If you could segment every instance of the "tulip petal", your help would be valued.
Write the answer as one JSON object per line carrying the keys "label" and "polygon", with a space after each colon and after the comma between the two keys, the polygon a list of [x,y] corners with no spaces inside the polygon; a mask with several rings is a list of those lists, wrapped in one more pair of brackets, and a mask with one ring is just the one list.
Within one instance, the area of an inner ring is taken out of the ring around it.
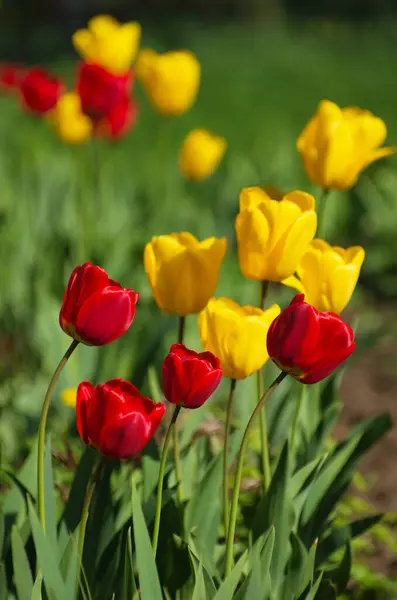
{"label": "tulip petal", "polygon": [[281,281],[296,271],[299,264],[308,247],[315,234],[317,226],[317,214],[313,211],[309,211],[304,213],[292,224],[284,238],[280,239],[277,245],[273,250],[273,259],[275,266],[274,280]]}
{"label": "tulip petal", "polygon": [[242,210],[237,216],[235,225],[236,229],[240,267],[244,276],[251,279],[260,280],[268,279],[268,261],[267,257],[270,235],[270,225],[265,215],[258,209],[254,210]]}
{"label": "tulip petal", "polygon": [[89,381],[84,381],[78,386],[76,402],[76,423],[79,434],[83,441],[88,444],[90,439],[88,427],[88,407],[96,395],[95,387]]}

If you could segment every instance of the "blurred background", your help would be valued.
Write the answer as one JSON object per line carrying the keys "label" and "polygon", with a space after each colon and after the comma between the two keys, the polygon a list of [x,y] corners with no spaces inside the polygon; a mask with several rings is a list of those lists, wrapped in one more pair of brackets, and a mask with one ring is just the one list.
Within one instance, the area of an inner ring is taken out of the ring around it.
{"label": "blurred background", "polygon": [[[137,83],[140,114],[136,127],[126,139],[113,143],[98,140],[94,162],[91,144],[79,147],[65,146],[44,123],[23,112],[14,97],[0,95],[0,435],[2,462],[19,467],[36,433],[40,409],[47,382],[69,341],[57,323],[65,283],[75,265],[90,260],[105,267],[114,279],[141,292],[140,309],[130,333],[104,349],[80,347],[63,374],[52,416],[52,427],[62,440],[75,430],[73,410],[60,404],[59,393],[84,379],[103,380],[117,376],[128,378],[149,393],[155,393],[158,385],[155,374],[167,349],[175,337],[175,319],[160,314],[153,301],[142,263],[143,246],[154,235],[187,229],[200,238],[227,235],[229,246],[217,294],[227,295],[242,303],[257,303],[255,283],[243,279],[236,260],[234,225],[240,188],[252,185],[273,185],[285,190],[300,189],[316,194],[317,190],[307,178],[296,150],[296,138],[323,97],[343,106],[356,105],[370,110],[387,122],[389,146],[397,143],[397,3],[393,0],[113,0],[2,0],[0,4],[0,61],[25,65],[42,64],[73,84],[77,59],[70,35],[96,14],[108,12],[122,21],[137,20],[142,24],[142,47],[152,47],[159,51],[186,47],[196,53],[202,67],[202,86],[193,109],[181,117],[165,120],[153,112]],[[357,325],[360,347],[345,376],[342,388],[343,411],[335,436],[341,436],[353,422],[386,409],[397,415],[397,259],[397,158],[391,157],[368,168],[352,191],[330,194],[327,211],[327,240],[336,245],[362,245],[367,252],[360,282],[345,317]],[[178,171],[177,155],[181,141],[192,127],[204,127],[228,139],[228,152],[214,177],[201,183],[186,182]],[[373,452],[363,469],[362,496],[377,510],[397,511],[397,478],[393,477],[397,440],[395,429]],[[395,554],[397,545],[392,539],[372,551],[372,566],[384,575],[371,582],[382,594],[396,576]],[[187,345],[200,348],[195,317],[188,319]],[[292,297],[292,290],[272,290],[281,305]]]}

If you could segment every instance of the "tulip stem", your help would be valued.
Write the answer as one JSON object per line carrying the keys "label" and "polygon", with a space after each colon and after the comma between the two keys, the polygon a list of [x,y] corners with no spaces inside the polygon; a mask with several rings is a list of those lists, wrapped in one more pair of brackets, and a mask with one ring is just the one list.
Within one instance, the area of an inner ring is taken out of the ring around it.
{"label": "tulip stem", "polygon": [[298,400],[296,407],[293,424],[291,429],[290,448],[291,453],[293,453],[295,445],[298,426],[299,424],[300,416],[304,398],[305,396],[305,384],[301,384],[301,387]]}
{"label": "tulip stem", "polygon": [[322,187],[318,197],[317,204],[318,225],[317,228],[316,237],[323,239],[326,235],[326,214],[327,198],[328,200],[330,190]]}
{"label": "tulip stem", "polygon": [[87,524],[89,516],[89,511],[93,496],[95,488],[100,478],[101,473],[105,464],[104,456],[102,457],[96,468],[87,487],[86,493],[82,510],[81,516],[79,538],[79,559],[80,569],[83,570],[83,557],[85,537]]}
{"label": "tulip stem", "polygon": [[179,344],[183,344],[184,333],[185,329],[185,318],[184,316],[180,316],[178,322],[178,337],[177,339]]}
{"label": "tulip stem", "polygon": [[51,400],[56,384],[61,373],[69,358],[79,343],[77,340],[73,340],[57,367],[50,381],[44,400],[42,407],[39,426],[38,437],[37,460],[37,501],[39,518],[44,532],[46,531],[45,506],[45,492],[44,469],[45,436],[48,413]]}
{"label": "tulip stem", "polygon": [[228,531],[226,545],[226,554],[225,577],[231,572],[233,564],[233,551],[239,496],[243,469],[244,457],[248,442],[251,429],[254,422],[257,417],[263,409],[265,402],[274,390],[288,374],[281,372],[263,395],[257,404],[249,420],[245,430],[239,451],[237,462],[237,466],[235,482],[232,499],[231,506]]}
{"label": "tulip stem", "polygon": [[[271,475],[269,451],[269,447],[267,426],[265,408],[260,412],[260,433],[261,455],[261,465],[263,477],[263,488],[264,494],[266,494],[270,481]],[[260,307],[263,311],[269,286],[269,282],[264,280],[260,282]],[[261,399],[263,392],[263,385],[262,371],[261,369],[257,371],[257,402]]]}
{"label": "tulip stem", "polygon": [[181,405],[176,405],[165,438],[161,456],[160,465],[158,484],[156,506],[152,545],[154,556],[156,556],[157,550],[162,504],[162,497],[164,477],[166,460],[171,439],[172,430],[181,409]]}
{"label": "tulip stem", "polygon": [[236,383],[236,379],[231,379],[230,389],[227,407],[225,429],[224,445],[223,468],[223,510],[224,518],[225,538],[227,534],[229,522],[229,496],[228,475],[229,467],[228,463],[230,440],[230,435],[233,403],[235,394]]}

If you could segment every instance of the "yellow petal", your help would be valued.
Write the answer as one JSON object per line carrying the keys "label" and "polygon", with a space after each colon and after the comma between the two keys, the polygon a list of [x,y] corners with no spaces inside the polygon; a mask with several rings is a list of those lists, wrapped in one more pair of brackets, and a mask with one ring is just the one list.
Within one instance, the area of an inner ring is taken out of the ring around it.
{"label": "yellow petal", "polygon": [[248,187],[241,190],[239,199],[240,203],[240,211],[247,209],[251,209],[255,208],[262,202],[272,198],[267,194],[265,190],[259,187]]}
{"label": "yellow petal", "polygon": [[77,397],[77,388],[68,388],[64,390],[60,393],[61,400],[66,406],[73,407],[73,409],[76,405]]}
{"label": "yellow petal", "polygon": [[262,280],[266,279],[267,271],[267,257],[270,233],[270,226],[264,214],[257,208],[252,210],[242,210],[238,215],[236,219],[236,229],[240,267],[244,276],[251,279]]}
{"label": "yellow petal", "polygon": [[309,301],[306,297],[306,292],[304,287],[301,281],[295,276],[291,276],[287,278],[282,280],[281,283],[284,285],[295,289],[299,292],[305,294],[305,299],[308,303]]}
{"label": "yellow petal", "polygon": [[92,34],[86,29],[80,29],[75,32],[72,37],[72,41],[74,46],[76,50],[84,59],[88,60],[91,58],[92,50]]}
{"label": "yellow petal", "polygon": [[202,180],[212,175],[218,165],[226,150],[226,139],[216,136],[205,130],[201,129],[194,129],[186,137],[182,145],[179,155],[179,166],[182,173],[186,178],[197,181]]}

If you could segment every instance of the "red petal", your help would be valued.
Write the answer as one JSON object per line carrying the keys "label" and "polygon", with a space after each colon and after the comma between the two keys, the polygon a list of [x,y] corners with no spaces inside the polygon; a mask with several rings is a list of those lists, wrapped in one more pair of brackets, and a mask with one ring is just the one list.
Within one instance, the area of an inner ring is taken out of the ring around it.
{"label": "red petal", "polygon": [[84,381],[78,385],[76,404],[76,425],[81,438],[87,445],[89,442],[89,426],[87,417],[88,413],[88,406],[96,394],[94,386],[89,381]]}

